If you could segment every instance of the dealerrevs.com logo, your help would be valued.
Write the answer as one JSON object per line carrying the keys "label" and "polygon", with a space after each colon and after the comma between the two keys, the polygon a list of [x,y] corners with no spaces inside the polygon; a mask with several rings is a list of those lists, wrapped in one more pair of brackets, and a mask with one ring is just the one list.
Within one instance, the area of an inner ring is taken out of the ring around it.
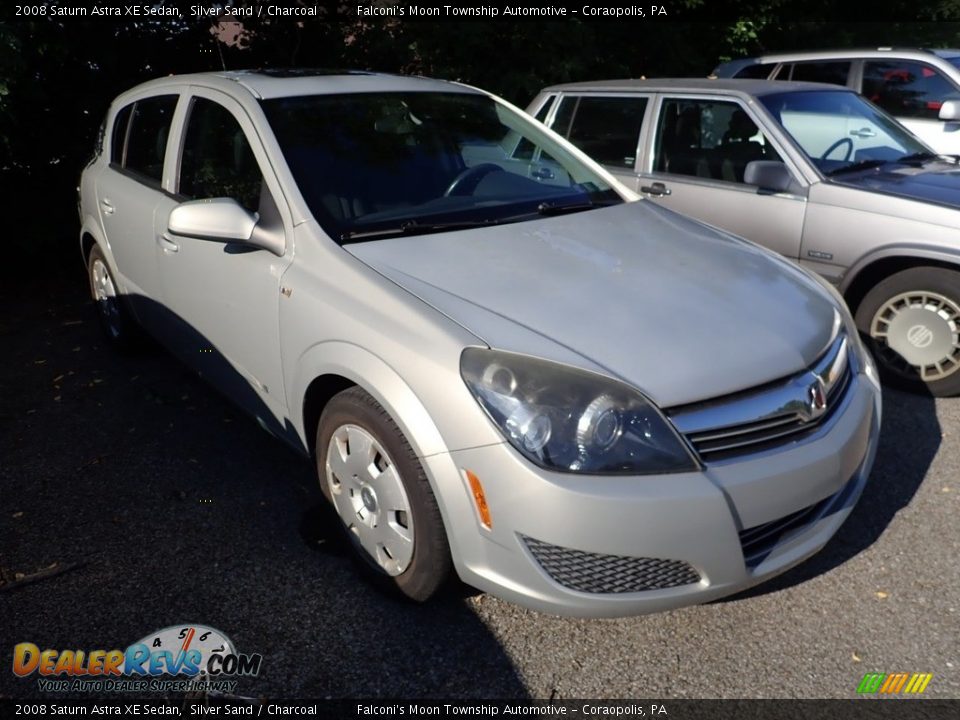
{"label": "dealerrevs.com logo", "polygon": [[236,687],[238,677],[251,677],[259,674],[263,655],[238,653],[230,639],[216,629],[195,623],[168,627],[148,635],[123,650],[42,649],[29,641],[15,645],[13,655],[13,673],[24,679],[36,675],[39,690],[49,692],[174,691],[218,690],[229,693]]}

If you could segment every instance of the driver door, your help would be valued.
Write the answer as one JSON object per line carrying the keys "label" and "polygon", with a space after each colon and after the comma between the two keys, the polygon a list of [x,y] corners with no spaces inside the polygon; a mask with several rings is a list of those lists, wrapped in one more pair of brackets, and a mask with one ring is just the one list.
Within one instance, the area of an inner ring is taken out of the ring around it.
{"label": "driver door", "polygon": [[[175,200],[156,216],[164,242],[160,260],[163,302],[178,326],[176,351],[191,365],[273,432],[279,431],[285,411],[279,336],[280,279],[292,260],[291,225],[284,216],[277,182],[262,172],[269,164],[246,113],[237,102],[215,91],[193,87],[181,138]],[[169,230],[169,213],[181,201],[227,197],[235,200],[248,211],[259,214],[258,231],[276,233],[288,241],[283,256],[242,244],[178,236]]]}

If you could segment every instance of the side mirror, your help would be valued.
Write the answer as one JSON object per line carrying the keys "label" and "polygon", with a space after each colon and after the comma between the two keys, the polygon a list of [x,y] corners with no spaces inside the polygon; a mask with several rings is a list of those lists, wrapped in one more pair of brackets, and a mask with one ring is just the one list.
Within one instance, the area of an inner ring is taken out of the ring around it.
{"label": "side mirror", "polygon": [[762,161],[750,161],[746,166],[744,173],[744,183],[758,187],[762,190],[777,192],[787,192],[792,188],[793,180],[789,171],[783,162],[766,160]]}
{"label": "side mirror", "polygon": [[247,211],[231,198],[216,198],[184,202],[171,211],[168,222],[168,228],[170,232],[177,235],[201,239],[231,242],[249,242],[258,220],[257,216]]}
{"label": "side mirror", "polygon": [[960,101],[954,100],[949,100],[942,103],[939,111],[938,118],[942,121],[956,121],[960,120]]}

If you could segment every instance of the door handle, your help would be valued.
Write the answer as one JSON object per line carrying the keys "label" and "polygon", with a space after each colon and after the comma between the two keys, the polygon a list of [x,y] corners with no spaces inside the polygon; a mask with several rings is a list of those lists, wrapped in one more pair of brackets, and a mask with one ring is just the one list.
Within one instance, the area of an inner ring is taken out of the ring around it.
{"label": "door handle", "polygon": [[111,201],[107,198],[103,198],[101,201],[101,205],[103,212],[107,215],[111,215],[115,213],[115,209]]}
{"label": "door handle", "polygon": [[158,244],[165,253],[174,253],[178,252],[180,248],[179,244],[169,237],[166,233],[158,234]]}
{"label": "door handle", "polygon": [[537,179],[543,180],[552,179],[555,177],[553,171],[548,168],[540,168],[535,170],[531,171],[531,176]]}
{"label": "door handle", "polygon": [[672,195],[672,190],[667,187],[663,182],[655,182],[648,186],[640,186],[640,192],[656,197],[662,197]]}
{"label": "door handle", "polygon": [[876,132],[868,128],[862,128],[862,129],[850,131],[850,135],[862,138],[870,138],[876,136]]}

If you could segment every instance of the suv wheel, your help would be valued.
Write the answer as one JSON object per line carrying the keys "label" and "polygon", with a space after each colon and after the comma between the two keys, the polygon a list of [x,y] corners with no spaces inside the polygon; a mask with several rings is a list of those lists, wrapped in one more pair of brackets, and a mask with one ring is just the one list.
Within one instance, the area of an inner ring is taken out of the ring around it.
{"label": "suv wheel", "polygon": [[882,281],[867,294],[855,312],[858,329],[868,338],[870,347],[886,380],[890,383],[911,389],[925,387],[933,396],[944,397],[960,394],[960,273],[940,268],[920,267],[899,272]]}
{"label": "suv wheel", "polygon": [[136,324],[125,307],[102,251],[97,244],[90,251],[87,264],[91,295],[97,310],[98,318],[102,329],[108,340],[115,346],[125,348],[131,346],[136,336]]}
{"label": "suv wheel", "polygon": [[334,507],[344,530],[362,564],[379,583],[394,588],[409,599],[423,601],[432,596],[450,573],[450,554],[438,505],[418,459],[393,419],[372,397],[360,388],[354,387],[338,394],[326,406],[319,422],[316,445],[318,472],[323,493]]}

